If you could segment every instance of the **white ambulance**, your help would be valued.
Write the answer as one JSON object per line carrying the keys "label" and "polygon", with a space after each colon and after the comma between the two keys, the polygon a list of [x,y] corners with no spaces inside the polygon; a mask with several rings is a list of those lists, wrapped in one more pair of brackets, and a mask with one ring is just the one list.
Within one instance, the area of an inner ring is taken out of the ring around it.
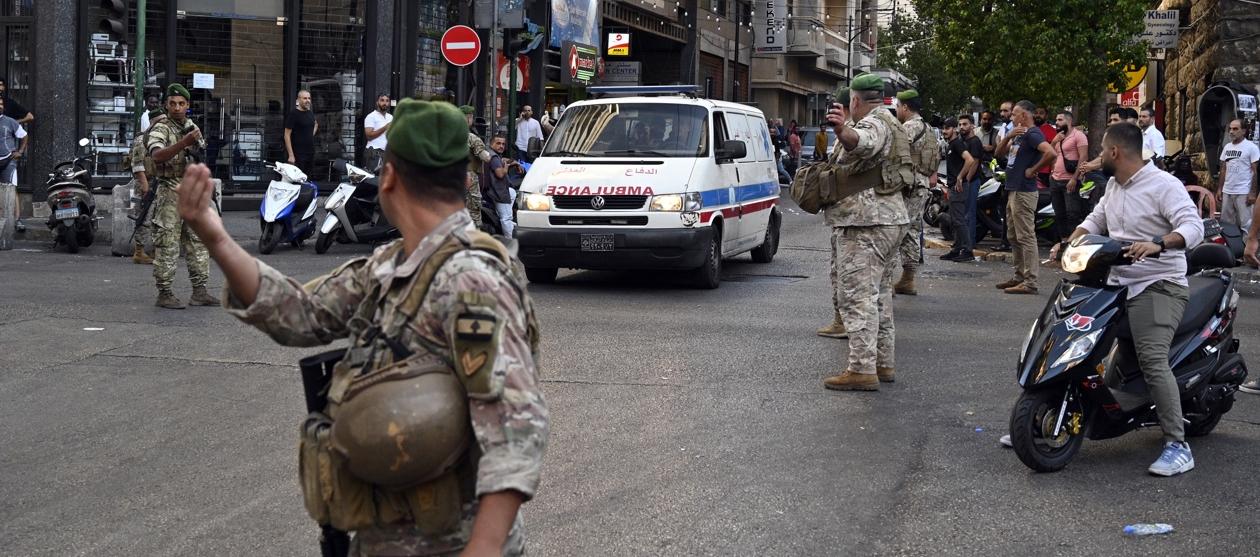
{"label": "white ambulance", "polygon": [[684,270],[698,287],[717,288],[723,260],[750,251],[755,262],[770,262],[777,251],[781,218],[777,204],[781,191],[767,123],[761,110],[746,105],[696,98],[694,86],[661,86],[653,87],[591,87],[590,92],[599,98],[570,104],[519,188],[516,238],[520,247],[519,255],[531,282],[554,282],[558,268],[621,270]]}

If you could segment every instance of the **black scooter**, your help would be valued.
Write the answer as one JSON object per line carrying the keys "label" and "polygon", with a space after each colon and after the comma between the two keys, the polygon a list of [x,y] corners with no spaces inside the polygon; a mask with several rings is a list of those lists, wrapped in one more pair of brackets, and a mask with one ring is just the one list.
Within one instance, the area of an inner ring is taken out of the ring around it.
{"label": "black scooter", "polygon": [[[1077,239],[1064,251],[1063,270],[1079,275],[1076,281],[1063,280],[1034,324],[1020,352],[1017,381],[1025,390],[1016,402],[1009,422],[1013,449],[1025,466],[1042,473],[1063,469],[1077,453],[1085,437],[1096,440],[1112,438],[1142,427],[1158,426],[1157,416],[1137,361],[1126,311],[1127,287],[1105,284],[1111,267],[1130,263],[1123,250],[1130,244],[1090,234]],[[1235,394],[1248,372],[1232,330],[1238,302],[1230,273],[1219,268],[1231,266],[1233,258],[1224,247],[1206,242],[1187,252],[1190,297],[1172,343],[1170,363],[1180,390],[1187,437],[1208,435],[1232,406]]]}
{"label": "black scooter", "polygon": [[401,236],[396,227],[389,222],[379,204],[379,184],[377,176],[340,159],[334,165],[335,169],[345,174],[347,178],[338,185],[325,204],[325,217],[316,236],[315,250],[317,254],[326,253],[333,243],[375,243],[388,241]]}
{"label": "black scooter", "polygon": [[1214,218],[1203,219],[1204,233],[1204,242],[1214,243],[1227,247],[1235,260],[1234,267],[1242,264],[1243,255],[1245,247],[1245,233],[1235,224],[1220,221]]}
{"label": "black scooter", "polygon": [[94,167],[96,152],[90,148],[91,141],[84,137],[78,143],[85,153],[71,160],[58,163],[49,174],[46,184],[47,198],[50,213],[46,224],[54,236],[54,246],[64,245],[69,253],[77,253],[81,247],[90,246],[93,242],[97,228],[96,202],[93,193],[90,169]]}

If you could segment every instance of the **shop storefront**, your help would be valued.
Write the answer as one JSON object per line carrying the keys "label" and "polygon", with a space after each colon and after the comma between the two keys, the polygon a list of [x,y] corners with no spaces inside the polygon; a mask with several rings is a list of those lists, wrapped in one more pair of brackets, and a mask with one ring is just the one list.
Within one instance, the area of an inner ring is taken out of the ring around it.
{"label": "shop storefront", "polygon": [[[9,0],[0,5],[0,52],[4,52],[0,59],[0,75],[4,80],[7,89],[5,93],[6,100],[15,101],[27,109],[31,108],[35,93],[34,86],[34,69],[32,57],[33,44],[32,37],[32,0]],[[19,160],[18,172],[20,177],[26,175],[25,160]]]}

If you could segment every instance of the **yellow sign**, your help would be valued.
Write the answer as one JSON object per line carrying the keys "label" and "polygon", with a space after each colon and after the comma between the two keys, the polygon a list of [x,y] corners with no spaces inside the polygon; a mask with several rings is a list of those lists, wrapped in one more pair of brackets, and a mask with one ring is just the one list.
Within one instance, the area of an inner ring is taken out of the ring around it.
{"label": "yellow sign", "polygon": [[1121,88],[1117,89],[1114,85],[1108,87],[1109,92],[1118,94],[1132,89],[1142,83],[1148,71],[1148,65],[1144,64],[1140,66],[1134,65],[1127,65],[1124,70],[1125,80],[1125,85]]}

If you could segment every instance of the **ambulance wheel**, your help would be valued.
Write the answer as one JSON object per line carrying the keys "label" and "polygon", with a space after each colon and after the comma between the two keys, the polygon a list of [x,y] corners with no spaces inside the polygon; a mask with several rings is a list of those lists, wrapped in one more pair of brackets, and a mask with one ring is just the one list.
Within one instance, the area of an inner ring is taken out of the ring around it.
{"label": "ambulance wheel", "polygon": [[780,218],[777,212],[771,214],[767,228],[765,238],[763,244],[752,250],[751,255],[753,261],[757,263],[770,263],[777,252],[780,236]]}
{"label": "ambulance wheel", "polygon": [[530,283],[545,284],[551,284],[555,282],[558,272],[558,268],[532,268],[526,267],[525,272]]}
{"label": "ambulance wheel", "polygon": [[708,246],[703,265],[694,271],[693,281],[696,288],[709,289],[719,288],[722,262],[721,251],[721,229],[713,226],[713,234]]}

